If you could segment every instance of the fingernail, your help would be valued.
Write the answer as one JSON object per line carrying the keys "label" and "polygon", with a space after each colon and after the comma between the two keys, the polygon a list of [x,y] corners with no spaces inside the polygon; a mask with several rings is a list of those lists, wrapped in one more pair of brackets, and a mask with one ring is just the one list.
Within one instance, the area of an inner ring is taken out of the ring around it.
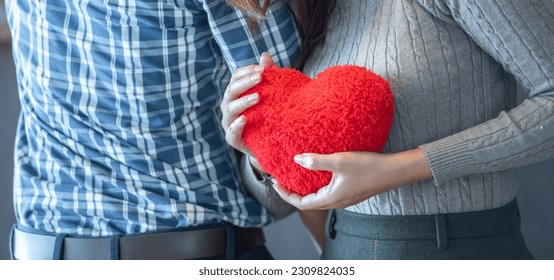
{"label": "fingernail", "polygon": [[254,68],[255,73],[256,72],[262,72],[264,69],[264,67],[260,65],[256,66]]}
{"label": "fingernail", "polygon": [[250,77],[250,81],[254,82],[258,82],[261,78],[261,76],[258,72],[258,74],[256,74]]}
{"label": "fingernail", "polygon": [[245,122],[245,118],[242,114],[237,120],[239,124],[243,124]]}
{"label": "fingernail", "polygon": [[258,93],[254,93],[250,95],[247,98],[248,103],[256,103],[259,99],[259,95]]}
{"label": "fingernail", "polygon": [[298,164],[304,166],[308,164],[311,158],[307,157],[303,155],[295,155],[294,157],[294,161]]}

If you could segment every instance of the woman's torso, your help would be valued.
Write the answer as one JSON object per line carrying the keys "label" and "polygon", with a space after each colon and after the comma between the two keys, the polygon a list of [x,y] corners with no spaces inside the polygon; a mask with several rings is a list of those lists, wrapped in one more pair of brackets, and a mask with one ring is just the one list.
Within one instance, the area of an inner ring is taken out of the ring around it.
{"label": "woman's torso", "polygon": [[[378,1],[339,0],[330,22],[330,28],[323,46],[316,50],[303,71],[312,77],[331,65],[352,64],[364,66],[388,80],[395,97],[395,118],[384,152],[398,152],[417,147],[482,123],[515,106],[516,89],[514,79],[503,70],[502,66],[481,49],[458,25],[440,18],[433,11],[434,7],[414,1],[393,0],[389,1]],[[462,176],[437,186],[430,180],[422,181],[372,197],[346,209],[355,212],[378,215],[416,215],[475,211],[494,208],[507,204],[514,199],[517,188],[517,169],[508,169],[502,171]]]}

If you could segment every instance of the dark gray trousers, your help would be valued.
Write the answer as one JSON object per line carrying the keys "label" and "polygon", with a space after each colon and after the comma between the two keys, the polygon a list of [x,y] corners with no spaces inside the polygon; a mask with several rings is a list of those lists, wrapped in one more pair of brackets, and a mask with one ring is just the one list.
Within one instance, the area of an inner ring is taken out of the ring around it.
{"label": "dark gray trousers", "polygon": [[475,212],[432,215],[390,216],[365,215],[340,209],[330,211],[327,223],[327,234],[326,242],[322,255],[322,259],[473,259],[534,259],[527,248],[520,229],[520,214],[515,200],[507,205],[496,209]]}

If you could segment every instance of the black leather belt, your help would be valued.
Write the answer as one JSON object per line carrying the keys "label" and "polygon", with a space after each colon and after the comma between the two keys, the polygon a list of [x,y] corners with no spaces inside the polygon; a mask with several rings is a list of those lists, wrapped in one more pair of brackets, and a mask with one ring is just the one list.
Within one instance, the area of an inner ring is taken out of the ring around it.
{"label": "black leather belt", "polygon": [[[89,238],[73,237],[63,237],[31,233],[14,228],[12,235],[12,250],[14,259],[24,260],[53,259],[83,260],[106,259],[117,259],[126,260],[141,259],[150,260],[159,259],[163,260],[178,259],[197,259],[221,256],[223,259],[227,255],[229,247],[228,237],[234,237],[234,254],[237,255],[264,244],[265,240],[262,230],[258,228],[241,228],[233,226],[221,227],[169,232],[112,237]],[[62,249],[56,250],[57,247]]]}

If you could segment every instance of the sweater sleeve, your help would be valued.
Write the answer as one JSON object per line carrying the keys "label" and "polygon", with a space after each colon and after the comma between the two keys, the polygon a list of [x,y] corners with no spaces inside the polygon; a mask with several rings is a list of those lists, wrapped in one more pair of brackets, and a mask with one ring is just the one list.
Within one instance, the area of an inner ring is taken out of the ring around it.
{"label": "sweater sleeve", "polygon": [[277,193],[272,186],[271,178],[264,176],[259,180],[255,173],[247,156],[242,156],[240,162],[240,171],[245,185],[246,191],[249,195],[253,197],[268,210],[274,220],[279,220],[286,217],[294,212],[296,208],[284,201]]}
{"label": "sweater sleeve", "polygon": [[441,184],[451,179],[466,175],[514,168],[554,157],[554,2],[550,0],[517,1],[436,0],[437,10],[452,19],[452,23],[457,24],[486,52],[503,66],[505,70],[514,76],[523,87],[528,98],[520,105],[507,112],[502,112],[495,118],[445,138],[420,146],[426,155],[432,171],[435,184]]}

